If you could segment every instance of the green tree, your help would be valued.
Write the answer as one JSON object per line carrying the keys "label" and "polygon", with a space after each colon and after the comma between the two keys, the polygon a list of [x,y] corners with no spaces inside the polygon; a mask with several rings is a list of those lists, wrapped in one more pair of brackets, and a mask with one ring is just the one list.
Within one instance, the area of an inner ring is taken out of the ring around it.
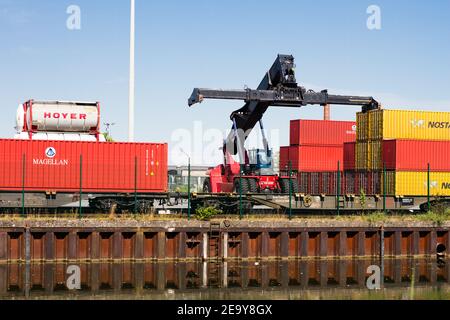
{"label": "green tree", "polygon": [[115,142],[115,140],[111,137],[113,136],[111,136],[106,132],[104,133],[103,134],[107,142]]}
{"label": "green tree", "polygon": [[367,201],[365,190],[362,188],[361,187],[360,194],[360,199],[361,207],[364,209],[366,205],[366,201]]}

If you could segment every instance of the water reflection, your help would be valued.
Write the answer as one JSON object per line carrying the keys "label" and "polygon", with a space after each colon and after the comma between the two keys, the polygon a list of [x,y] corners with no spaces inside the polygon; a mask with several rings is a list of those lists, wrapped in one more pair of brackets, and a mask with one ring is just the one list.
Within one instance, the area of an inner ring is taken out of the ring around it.
{"label": "water reflection", "polygon": [[69,291],[66,284],[68,278],[67,269],[71,264],[14,264],[0,265],[0,298],[5,299],[194,299],[371,299],[428,298],[450,299],[449,288],[450,269],[448,260],[442,260],[438,263],[435,259],[393,259],[383,261],[384,278],[382,290],[370,291],[366,288],[367,275],[367,267],[371,265],[379,265],[379,260],[315,260],[293,261],[204,263],[200,262],[166,263],[141,263],[109,264],[101,263],[79,264],[81,272],[81,290]]}

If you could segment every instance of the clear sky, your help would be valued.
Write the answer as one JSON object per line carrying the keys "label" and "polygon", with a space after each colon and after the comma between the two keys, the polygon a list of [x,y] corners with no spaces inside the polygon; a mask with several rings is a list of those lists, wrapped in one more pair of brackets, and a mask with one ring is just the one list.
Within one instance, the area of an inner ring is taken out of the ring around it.
{"label": "clear sky", "polygon": [[[180,146],[179,140],[189,134],[194,134],[192,143],[181,145],[194,159],[194,164],[213,163],[218,160],[200,156],[202,144],[212,136],[211,129],[226,130],[230,128],[229,114],[243,104],[238,102],[208,101],[190,110],[186,104],[193,87],[237,88],[256,87],[278,53],[292,54],[296,58],[298,83],[314,89],[329,89],[331,93],[372,95],[386,107],[450,111],[450,1],[364,0],[320,1],[207,1],[160,1],[136,0],[136,137],[137,141],[170,142],[172,163],[178,163],[183,156],[176,152]],[[76,100],[93,100],[102,102],[102,122],[116,122],[111,134],[118,140],[125,140],[127,136],[129,13],[129,0],[82,0],[0,0],[0,91],[2,114],[0,121],[0,137],[12,137],[17,104],[29,99]],[[303,109],[273,109],[265,115],[265,126],[273,132],[274,147],[288,144],[289,120],[297,118],[321,119],[321,108],[311,106]],[[71,30],[66,27],[67,7],[73,4],[81,8],[81,30]],[[373,3],[381,8],[381,30],[369,30],[366,24],[369,14],[365,11]],[[335,106],[332,110],[332,118],[353,120],[359,108]]]}

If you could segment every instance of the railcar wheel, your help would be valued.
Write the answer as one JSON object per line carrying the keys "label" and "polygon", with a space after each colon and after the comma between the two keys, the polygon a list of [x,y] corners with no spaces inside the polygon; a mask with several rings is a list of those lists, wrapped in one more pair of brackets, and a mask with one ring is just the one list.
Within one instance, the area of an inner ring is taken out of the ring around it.
{"label": "railcar wheel", "polygon": [[292,185],[292,192],[295,194],[299,193],[299,187],[298,180],[296,179],[291,179]]}
{"label": "railcar wheel", "polygon": [[249,179],[248,181],[249,187],[249,191],[254,194],[259,193],[259,189],[258,182],[256,179]]}
{"label": "railcar wheel", "polygon": [[312,196],[311,195],[307,195],[306,197],[305,195],[305,199],[304,197],[303,203],[306,208],[310,208],[312,206],[313,200]]}
{"label": "railcar wheel", "polygon": [[[285,179],[280,179],[280,183],[281,193],[285,194],[289,194],[291,192],[292,194],[299,193],[299,188],[297,179],[293,179],[283,178]],[[290,182],[291,184],[291,190],[290,187]]]}
{"label": "railcar wheel", "polygon": [[289,181],[286,179],[280,179],[279,181],[280,189],[281,193],[286,194],[284,193],[289,193]]}
{"label": "railcar wheel", "polygon": [[[249,193],[249,184],[248,179],[241,179],[237,178],[234,183],[234,192],[238,194],[242,192],[243,196],[244,195]],[[240,181],[242,181],[242,186],[240,186]]]}

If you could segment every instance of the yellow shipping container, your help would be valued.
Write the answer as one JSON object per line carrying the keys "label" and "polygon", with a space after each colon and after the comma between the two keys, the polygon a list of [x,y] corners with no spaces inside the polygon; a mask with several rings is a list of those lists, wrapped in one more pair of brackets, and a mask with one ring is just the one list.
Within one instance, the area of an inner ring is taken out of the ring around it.
{"label": "yellow shipping container", "polygon": [[[394,180],[395,186],[395,196],[427,196],[427,172],[396,172]],[[430,196],[450,196],[450,172],[430,172]]]}
{"label": "yellow shipping container", "polygon": [[[450,140],[450,112],[435,112],[425,111],[403,110],[377,110],[370,111],[368,116],[369,120],[369,139],[373,140],[400,139],[429,140]],[[358,122],[358,129],[361,125]]]}
{"label": "yellow shipping container", "polygon": [[357,140],[360,141],[364,141],[368,139],[369,133],[369,128],[368,113],[364,113],[361,112],[357,113]]}
{"label": "yellow shipping container", "polygon": [[368,143],[366,142],[357,142],[356,145],[355,155],[356,161],[356,170],[366,170],[368,159]]}
{"label": "yellow shipping container", "polygon": [[358,141],[356,145],[356,152],[355,156],[356,160],[356,170],[383,170],[382,159],[382,141]]}
{"label": "yellow shipping container", "polygon": [[370,111],[368,114],[368,139],[374,139],[372,140],[381,139],[377,137],[379,133],[379,124],[383,122],[382,116],[383,116],[382,110],[373,110],[375,111]]}

